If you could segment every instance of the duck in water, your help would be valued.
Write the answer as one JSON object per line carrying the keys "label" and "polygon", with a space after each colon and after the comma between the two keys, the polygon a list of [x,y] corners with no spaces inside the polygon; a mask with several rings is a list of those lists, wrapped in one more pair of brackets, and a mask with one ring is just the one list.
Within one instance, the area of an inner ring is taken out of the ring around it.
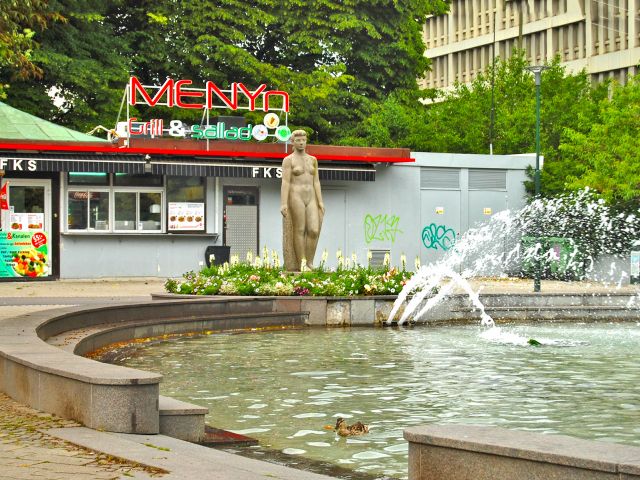
{"label": "duck in water", "polygon": [[335,430],[339,435],[344,437],[347,436],[361,435],[365,434],[369,432],[368,426],[360,422],[358,422],[352,425],[348,425],[343,418],[338,418],[336,422]]}

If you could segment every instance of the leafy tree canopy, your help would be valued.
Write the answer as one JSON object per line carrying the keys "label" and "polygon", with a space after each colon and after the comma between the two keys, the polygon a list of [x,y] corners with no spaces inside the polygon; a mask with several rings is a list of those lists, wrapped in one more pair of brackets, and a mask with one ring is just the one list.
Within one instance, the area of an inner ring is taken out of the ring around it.
{"label": "leafy tree canopy", "polygon": [[[416,151],[488,154],[492,142],[494,154],[514,154],[535,152],[535,126],[536,116],[534,76],[526,70],[528,63],[524,52],[516,51],[508,60],[497,59],[495,66],[480,74],[469,84],[456,84],[453,90],[447,93],[422,91],[423,96],[435,97],[437,102],[425,104],[416,101],[415,95],[398,95],[397,91],[376,107],[370,116],[340,141],[346,144],[408,147]],[[541,153],[545,159],[542,173],[542,195],[554,195],[563,192],[567,187],[578,188],[595,179],[585,177],[586,169],[594,170],[595,160],[587,165],[580,157],[587,153],[587,146],[591,146],[590,156],[604,148],[611,139],[604,138],[598,143],[593,137],[601,134],[607,127],[591,128],[606,114],[610,115],[607,121],[629,122],[628,127],[620,132],[628,132],[629,143],[602,155],[608,158],[615,152],[631,168],[628,160],[634,157],[627,154],[638,127],[637,118],[629,111],[621,111],[622,103],[632,104],[637,97],[630,93],[625,95],[617,94],[612,102],[607,99],[608,84],[591,87],[587,73],[568,74],[556,58],[541,75]],[[620,176],[607,176],[601,168],[604,175],[598,182],[614,181],[632,173],[628,171]],[[491,130],[492,90],[493,76],[494,124]],[[567,144],[582,141],[580,156],[576,147]],[[625,194],[619,193],[624,199],[633,194],[629,189]],[[531,182],[527,182],[528,189],[533,190]]]}
{"label": "leafy tree canopy", "polygon": [[[314,142],[332,142],[346,129],[351,129],[370,113],[376,102],[401,89],[417,91],[416,81],[428,67],[421,32],[426,15],[446,11],[449,2],[442,0],[311,0],[257,0],[250,3],[238,0],[228,0],[216,3],[182,0],[50,0],[49,5],[70,21],[54,24],[33,37],[41,46],[33,52],[33,64],[42,71],[42,78],[35,81],[15,81],[3,74],[0,79],[10,84],[9,101],[13,106],[84,131],[100,123],[111,125],[115,122],[127,77],[133,73],[146,83],[162,83],[167,76],[192,79],[196,84],[208,79],[224,86],[238,80],[251,87],[265,82],[269,87],[289,91],[291,98],[290,123],[314,130]],[[57,93],[61,107],[53,106],[51,92]],[[190,116],[196,121],[199,112],[180,112]],[[150,113],[141,108],[137,112],[142,117]]]}
{"label": "leafy tree canopy", "polygon": [[48,5],[67,19],[65,23],[51,24],[48,29],[39,33],[34,37],[41,46],[32,52],[32,61],[42,72],[39,78],[12,81],[8,90],[7,102],[15,107],[41,117],[72,128],[86,131],[103,122],[114,123],[128,76],[127,46],[116,33],[114,27],[106,20],[112,13],[113,2],[106,2],[99,0],[49,0]]}
{"label": "leafy tree canopy", "polygon": [[575,166],[567,177],[567,186],[572,189],[582,188],[588,186],[596,190],[609,202],[620,204],[630,203],[638,205],[640,198],[640,152],[638,148],[638,139],[640,139],[640,76],[635,76],[624,86],[614,86],[610,100],[607,96],[597,104],[597,114],[593,123],[585,128],[566,128],[560,148],[564,164]]}
{"label": "leafy tree canopy", "polygon": [[[38,46],[33,38],[37,30],[41,31],[46,29],[52,21],[63,21],[64,17],[50,8],[46,0],[4,0],[0,8],[0,71],[6,79],[13,80],[17,78],[21,79],[41,77],[43,72],[32,60],[32,50]],[[0,99],[5,98],[4,90],[7,86],[0,83]]]}

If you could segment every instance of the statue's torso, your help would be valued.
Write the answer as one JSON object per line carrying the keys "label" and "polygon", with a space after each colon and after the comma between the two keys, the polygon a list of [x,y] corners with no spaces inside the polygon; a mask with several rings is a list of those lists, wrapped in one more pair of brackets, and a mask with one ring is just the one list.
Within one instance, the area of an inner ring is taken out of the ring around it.
{"label": "statue's torso", "polygon": [[316,172],[316,163],[315,158],[307,154],[301,155],[291,154],[291,168],[292,174],[290,179],[292,194],[300,196],[305,205],[315,198],[314,185],[314,176]]}

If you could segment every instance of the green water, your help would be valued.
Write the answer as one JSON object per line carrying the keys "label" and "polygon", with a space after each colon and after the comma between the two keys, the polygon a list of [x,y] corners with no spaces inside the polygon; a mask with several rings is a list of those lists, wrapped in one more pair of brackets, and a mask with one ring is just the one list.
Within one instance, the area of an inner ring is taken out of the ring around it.
{"label": "green water", "polygon": [[[407,445],[401,434],[406,427],[430,423],[483,424],[546,433],[555,433],[640,446],[640,326],[636,323],[609,324],[550,324],[503,327],[499,335],[488,335],[485,327],[442,327],[402,329],[318,329],[187,337],[144,345],[128,355],[120,364],[164,374],[160,393],[210,408],[207,424],[256,437],[262,444],[253,454],[268,456],[269,449],[281,452],[294,465],[303,457],[334,464],[378,477],[407,478]],[[334,424],[338,416],[370,425],[369,435],[344,439],[323,427]],[[530,337],[552,345],[534,346],[525,343]]]}

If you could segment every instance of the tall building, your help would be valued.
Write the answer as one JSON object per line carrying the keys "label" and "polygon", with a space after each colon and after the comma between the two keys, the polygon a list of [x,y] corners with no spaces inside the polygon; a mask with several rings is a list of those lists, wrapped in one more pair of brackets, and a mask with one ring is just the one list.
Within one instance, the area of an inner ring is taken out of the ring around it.
{"label": "tall building", "polygon": [[622,83],[630,76],[638,73],[640,60],[640,0],[452,0],[450,13],[428,18],[424,27],[425,55],[432,60],[432,69],[421,83],[424,88],[449,88],[457,81],[468,84],[491,63],[495,36],[495,55],[507,59],[513,50],[519,46],[525,50],[531,64],[541,64],[557,55],[570,72],[578,72],[584,68],[596,82],[612,76]]}

